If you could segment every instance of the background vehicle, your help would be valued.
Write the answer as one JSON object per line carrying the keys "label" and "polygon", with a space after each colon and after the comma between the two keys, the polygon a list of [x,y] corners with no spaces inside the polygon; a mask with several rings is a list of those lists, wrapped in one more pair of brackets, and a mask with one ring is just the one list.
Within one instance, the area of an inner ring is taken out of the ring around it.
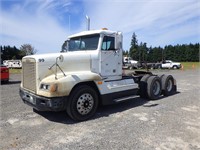
{"label": "background vehicle", "polygon": [[7,82],[5,83],[9,82],[9,67],[8,69],[5,65],[1,64],[0,68],[1,72],[0,78],[1,82]]}
{"label": "background vehicle", "polygon": [[129,69],[137,69],[138,67],[138,61],[134,60],[130,57],[125,57],[127,56],[123,57],[123,67]]}
{"label": "background vehicle", "polygon": [[3,64],[9,68],[22,68],[22,64],[21,60],[5,60],[4,59]]}
{"label": "background vehicle", "polygon": [[139,62],[138,65],[139,68],[144,69],[161,69],[161,63],[157,62],[158,63],[146,62]]}
{"label": "background vehicle", "polygon": [[176,90],[176,80],[170,75],[161,75],[163,76],[154,75],[150,72],[136,71],[127,75],[123,74],[122,65],[123,65],[122,58],[122,34],[121,32],[106,30],[93,30],[91,31],[85,31],[68,37],[68,38],[63,45],[61,53],[37,55],[31,55],[27,56],[22,59],[22,79],[20,91],[20,96],[24,102],[39,111],[55,111],[66,110],[68,115],[73,119],[80,121],[88,119],[94,115],[99,105],[104,105],[116,103],[131,99],[138,95],[143,98],[150,99],[158,99],[162,95],[167,96],[173,94]]}
{"label": "background vehicle", "polygon": [[161,67],[164,69],[169,69],[167,68],[174,69],[180,69],[181,67],[181,63],[177,62],[174,62],[170,60],[168,60],[164,61],[161,65]]}

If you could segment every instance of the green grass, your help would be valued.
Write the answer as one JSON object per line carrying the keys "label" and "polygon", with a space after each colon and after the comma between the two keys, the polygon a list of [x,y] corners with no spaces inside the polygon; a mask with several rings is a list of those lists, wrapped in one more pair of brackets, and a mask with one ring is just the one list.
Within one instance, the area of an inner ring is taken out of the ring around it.
{"label": "green grass", "polygon": [[21,70],[23,69],[9,69],[9,72],[12,74],[21,74]]}
{"label": "green grass", "polygon": [[193,69],[199,69],[200,67],[200,62],[181,62],[181,66],[182,65],[184,70]]}

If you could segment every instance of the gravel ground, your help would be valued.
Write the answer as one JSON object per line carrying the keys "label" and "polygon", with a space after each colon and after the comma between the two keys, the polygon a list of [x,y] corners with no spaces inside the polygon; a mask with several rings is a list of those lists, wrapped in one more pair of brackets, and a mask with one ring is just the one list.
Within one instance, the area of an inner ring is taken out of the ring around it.
{"label": "gravel ground", "polygon": [[[22,102],[19,96],[20,74],[11,74],[10,84],[1,84],[1,101],[0,133],[1,137],[0,142],[0,150],[14,149],[26,150],[37,149],[50,149],[54,150],[61,149],[77,150],[81,149],[94,150],[99,149],[108,150],[115,149],[119,150],[124,149],[137,150],[135,149],[144,150],[200,150],[200,83],[200,70],[193,70],[185,71],[177,70],[171,71],[167,71],[167,74],[171,74],[177,79],[178,89],[178,93],[172,96],[162,98],[155,101],[146,101],[138,97],[126,102],[115,105],[105,106],[99,108],[95,116],[90,120],[78,123],[73,122],[66,114],[65,112],[45,112],[39,113],[33,112],[32,108]],[[161,74],[166,72],[166,70],[161,72],[155,72]]]}

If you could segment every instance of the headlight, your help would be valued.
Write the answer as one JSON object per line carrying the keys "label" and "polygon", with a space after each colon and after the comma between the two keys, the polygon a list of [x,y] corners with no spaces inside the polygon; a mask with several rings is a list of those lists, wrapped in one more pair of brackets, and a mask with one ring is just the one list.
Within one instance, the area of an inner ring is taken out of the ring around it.
{"label": "headlight", "polygon": [[49,90],[50,86],[51,85],[45,84],[41,84],[40,89],[45,90]]}
{"label": "headlight", "polygon": [[58,88],[57,84],[41,84],[40,89],[45,90],[52,92],[58,91],[57,90],[57,86]]}

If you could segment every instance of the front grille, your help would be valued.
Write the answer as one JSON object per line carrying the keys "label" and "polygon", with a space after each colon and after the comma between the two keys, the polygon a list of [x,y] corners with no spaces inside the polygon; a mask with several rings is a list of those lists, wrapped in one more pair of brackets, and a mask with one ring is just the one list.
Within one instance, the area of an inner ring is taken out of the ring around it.
{"label": "front grille", "polygon": [[22,78],[23,76],[22,82],[23,80],[23,87],[35,93],[36,91],[36,66],[35,59],[32,59],[28,58],[24,60],[23,59],[22,66],[23,74]]}

